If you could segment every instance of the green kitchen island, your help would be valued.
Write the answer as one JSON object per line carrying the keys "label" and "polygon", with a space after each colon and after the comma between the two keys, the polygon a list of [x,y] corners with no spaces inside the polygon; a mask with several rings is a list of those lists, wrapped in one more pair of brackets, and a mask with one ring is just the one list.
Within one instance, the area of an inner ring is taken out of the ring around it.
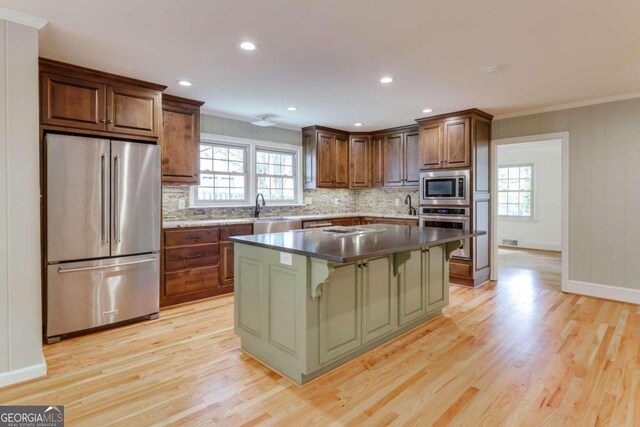
{"label": "green kitchen island", "polygon": [[240,338],[243,351],[297,383],[302,384],[441,314],[442,307],[447,306],[449,293],[448,262],[451,253],[460,246],[463,239],[486,234],[482,232],[397,225],[376,224],[363,226],[290,231],[279,233],[231,237],[235,244],[234,266],[235,278],[235,332]]}

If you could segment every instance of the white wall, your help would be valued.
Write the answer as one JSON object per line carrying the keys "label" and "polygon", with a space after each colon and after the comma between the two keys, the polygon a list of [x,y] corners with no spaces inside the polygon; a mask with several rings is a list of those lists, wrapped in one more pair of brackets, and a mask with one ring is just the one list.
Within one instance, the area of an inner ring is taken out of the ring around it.
{"label": "white wall", "polygon": [[526,248],[561,251],[562,189],[562,175],[561,140],[503,145],[498,146],[498,166],[534,163],[534,179],[533,220],[528,220],[499,217],[497,226],[498,244],[504,239],[513,239],[518,240],[518,246]]}
{"label": "white wall", "polygon": [[46,374],[46,368],[42,352],[42,338],[40,264],[40,199],[39,176],[38,108],[38,29],[0,19],[0,387]]}

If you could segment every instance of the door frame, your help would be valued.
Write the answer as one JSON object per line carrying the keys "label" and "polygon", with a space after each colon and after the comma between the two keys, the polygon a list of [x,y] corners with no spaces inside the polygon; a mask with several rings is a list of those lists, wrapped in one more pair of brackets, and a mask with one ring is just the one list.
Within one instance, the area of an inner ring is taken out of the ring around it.
{"label": "door frame", "polygon": [[491,269],[490,280],[498,280],[497,260],[498,252],[497,235],[498,209],[498,190],[498,147],[502,145],[508,145],[522,143],[544,142],[552,140],[561,140],[562,166],[561,237],[561,290],[566,293],[569,273],[569,168],[569,132],[558,132],[554,133],[542,134],[492,140],[491,147],[491,195],[491,229],[490,233],[491,245],[491,254],[490,263]]}

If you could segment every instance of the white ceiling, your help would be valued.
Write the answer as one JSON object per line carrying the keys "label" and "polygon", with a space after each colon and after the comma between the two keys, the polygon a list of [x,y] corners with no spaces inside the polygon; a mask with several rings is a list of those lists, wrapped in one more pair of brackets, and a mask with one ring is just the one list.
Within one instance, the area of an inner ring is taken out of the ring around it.
{"label": "white ceiling", "polygon": [[[436,114],[476,107],[495,115],[639,91],[640,79],[640,0],[544,0],[528,1],[506,0],[463,1],[415,0],[0,0],[1,6],[49,20],[40,37],[41,56],[168,85],[168,93],[206,101],[205,109],[234,116],[255,117],[270,114],[277,123],[295,127],[317,124],[354,130],[354,122],[364,122],[363,131],[409,124],[429,106]],[[250,53],[236,47],[243,39],[255,42],[259,49]],[[175,83],[179,78],[194,81],[192,88],[182,88]],[[377,80],[387,74],[397,79],[391,85],[383,85]],[[499,73],[489,74],[483,69],[494,64],[503,67]],[[299,106],[299,112],[286,111],[288,105]]]}

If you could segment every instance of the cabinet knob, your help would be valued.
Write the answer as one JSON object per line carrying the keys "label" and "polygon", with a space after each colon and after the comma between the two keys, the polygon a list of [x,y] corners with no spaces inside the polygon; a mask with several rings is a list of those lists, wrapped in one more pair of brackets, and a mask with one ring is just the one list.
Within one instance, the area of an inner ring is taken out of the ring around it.
{"label": "cabinet knob", "polygon": [[100,119],[100,123],[104,123],[107,121],[104,119]]}
{"label": "cabinet knob", "polygon": [[113,123],[112,119],[108,119],[107,122],[108,124],[112,124]]}

